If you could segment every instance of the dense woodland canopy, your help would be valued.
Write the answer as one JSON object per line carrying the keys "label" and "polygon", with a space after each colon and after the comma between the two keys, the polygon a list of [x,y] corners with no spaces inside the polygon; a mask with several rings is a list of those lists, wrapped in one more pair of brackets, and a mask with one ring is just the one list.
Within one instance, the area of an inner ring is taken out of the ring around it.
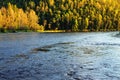
{"label": "dense woodland canopy", "polygon": [[118,0],[0,0],[0,31],[2,32],[9,31],[30,30],[34,31],[41,30],[41,31],[46,30],[57,30],[76,31],[107,31],[120,30],[120,1]]}

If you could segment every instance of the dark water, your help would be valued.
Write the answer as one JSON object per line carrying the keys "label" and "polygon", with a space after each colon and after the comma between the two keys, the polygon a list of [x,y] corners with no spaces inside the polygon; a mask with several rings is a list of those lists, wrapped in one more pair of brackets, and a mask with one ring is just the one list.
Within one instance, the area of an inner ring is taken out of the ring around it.
{"label": "dark water", "polygon": [[112,32],[102,33],[98,32],[98,33],[93,32],[91,33],[10,33],[0,34],[0,80],[120,80],[120,37],[114,35],[118,33],[119,32]]}

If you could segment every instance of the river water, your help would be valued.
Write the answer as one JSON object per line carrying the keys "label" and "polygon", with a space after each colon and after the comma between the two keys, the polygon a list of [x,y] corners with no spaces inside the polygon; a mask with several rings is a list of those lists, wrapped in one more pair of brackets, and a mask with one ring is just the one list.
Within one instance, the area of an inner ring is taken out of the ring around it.
{"label": "river water", "polygon": [[115,36],[118,32],[102,32],[74,33],[39,33],[30,32],[26,33],[6,33],[0,34],[0,80],[120,80],[120,37],[119,35]]}

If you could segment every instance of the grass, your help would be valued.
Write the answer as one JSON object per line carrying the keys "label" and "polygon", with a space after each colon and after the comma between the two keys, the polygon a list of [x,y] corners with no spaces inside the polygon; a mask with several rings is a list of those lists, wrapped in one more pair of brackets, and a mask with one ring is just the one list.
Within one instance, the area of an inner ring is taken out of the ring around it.
{"label": "grass", "polygon": [[37,30],[37,32],[67,32],[64,30],[44,30],[46,31]]}

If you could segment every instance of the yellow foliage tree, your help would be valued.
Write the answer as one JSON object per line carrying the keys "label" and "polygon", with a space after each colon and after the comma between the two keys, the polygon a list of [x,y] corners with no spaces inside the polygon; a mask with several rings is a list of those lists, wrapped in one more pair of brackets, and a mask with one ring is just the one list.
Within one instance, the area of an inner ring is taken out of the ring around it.
{"label": "yellow foliage tree", "polygon": [[23,29],[21,30],[26,29],[27,29],[28,23],[27,13],[26,15],[22,9],[19,9],[18,11],[17,20],[18,26],[20,30]]}
{"label": "yellow foliage tree", "polygon": [[14,23],[15,16],[14,13],[12,6],[10,3],[8,3],[7,14],[6,13],[7,17],[6,22],[7,20],[6,25],[7,28],[12,30],[13,29],[15,28]]}
{"label": "yellow foliage tree", "polygon": [[3,23],[2,16],[1,9],[0,11],[0,28],[1,28]]}
{"label": "yellow foliage tree", "polygon": [[16,8],[18,7],[15,5],[11,5],[13,4],[8,3],[8,7],[6,8],[2,7],[0,10],[0,31],[4,32],[8,30],[9,31],[24,30],[35,30],[33,31],[39,30],[43,30],[43,27],[39,26],[38,21],[38,17],[35,12],[36,11],[32,10],[24,12],[23,9]]}
{"label": "yellow foliage tree", "polygon": [[50,0],[48,1],[50,6],[53,6],[54,4],[54,0]]}
{"label": "yellow foliage tree", "polygon": [[29,26],[31,30],[39,30],[40,28],[40,26],[38,24],[38,18],[36,14],[33,10],[30,10],[29,14],[28,12],[28,18]]}

